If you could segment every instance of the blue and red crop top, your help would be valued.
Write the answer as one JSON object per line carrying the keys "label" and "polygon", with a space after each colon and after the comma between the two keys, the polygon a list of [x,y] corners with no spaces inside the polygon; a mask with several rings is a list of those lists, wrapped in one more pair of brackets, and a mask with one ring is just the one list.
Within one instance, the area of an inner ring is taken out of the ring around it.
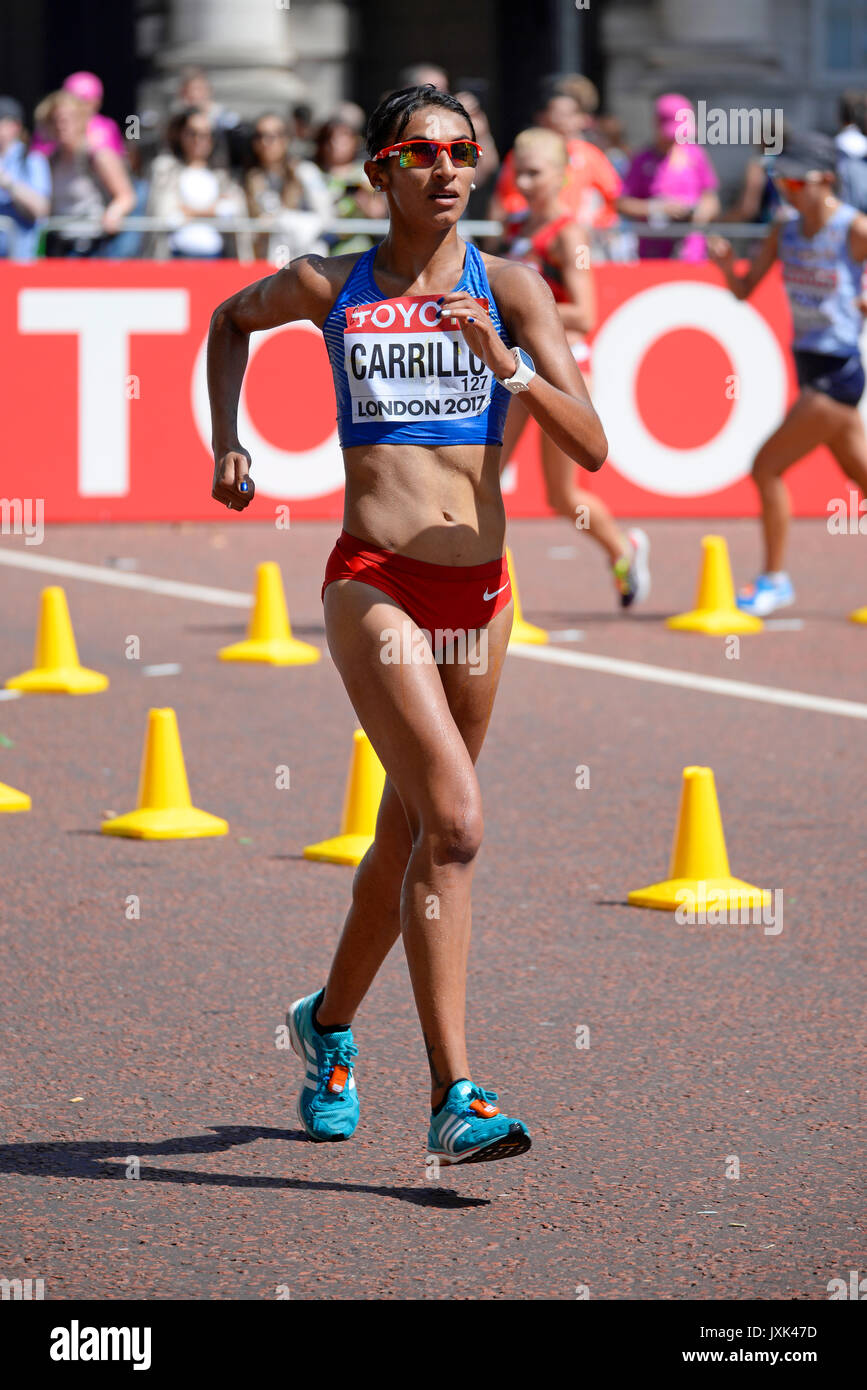
{"label": "blue and red crop top", "polygon": [[[437,318],[437,296],[419,295],[385,299],[373,278],[372,265],[377,246],[358,258],[322,327],[335,383],[338,431],[341,447],[377,442],[426,444],[501,443],[510,394],[496,381],[486,363],[471,352],[459,327]],[[455,290],[464,290],[483,304],[506,347],[513,346],[493,298],[480,251],[467,241],[464,269]]]}

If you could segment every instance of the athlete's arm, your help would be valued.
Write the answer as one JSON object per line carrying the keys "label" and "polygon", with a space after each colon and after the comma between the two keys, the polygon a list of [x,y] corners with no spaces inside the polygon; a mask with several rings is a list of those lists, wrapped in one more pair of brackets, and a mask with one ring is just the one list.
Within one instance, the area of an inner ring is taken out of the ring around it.
{"label": "athlete's arm", "polygon": [[766,238],[744,274],[737,274],[734,268],[735,258],[731,244],[727,239],[714,236],[708,239],[707,246],[709,258],[720,268],[732,293],[740,300],[746,299],[752,292],[770,269],[778,255],[779,228],[775,225]]}
{"label": "athlete's arm", "polygon": [[589,266],[589,249],[587,233],[575,223],[570,223],[560,231],[552,248],[556,264],[560,270],[563,286],[569,297],[569,303],[559,303],[557,307],[564,327],[585,334],[591,332],[596,322],[596,300],[594,279]]}
{"label": "athlete's arm", "polygon": [[248,286],[219,305],[212,315],[208,340],[207,365],[215,470],[211,496],[234,510],[243,510],[252,500],[256,489],[248,475],[252,459],[237,437],[237,416],[240,393],[249,353],[249,337],[252,332],[272,328],[291,321],[308,319],[321,327],[335,298],[335,263],[347,259],[341,256],[330,263],[322,257],[311,255],[298,258],[283,269]]}
{"label": "athlete's arm", "polygon": [[[599,471],[607,456],[607,440],[565,336],[563,325],[550,289],[538,272],[518,263],[506,263],[497,269],[495,294],[499,309],[513,341],[532,356],[537,372],[521,399],[543,430],[571,458],[590,471]],[[472,352],[484,360],[496,376],[504,379],[515,374],[515,357],[505,345],[486,312],[464,291],[443,295],[442,315],[456,319]]]}
{"label": "athlete's arm", "polygon": [[849,239],[849,251],[853,260],[860,261],[867,259],[867,214],[859,212],[850,224]]}

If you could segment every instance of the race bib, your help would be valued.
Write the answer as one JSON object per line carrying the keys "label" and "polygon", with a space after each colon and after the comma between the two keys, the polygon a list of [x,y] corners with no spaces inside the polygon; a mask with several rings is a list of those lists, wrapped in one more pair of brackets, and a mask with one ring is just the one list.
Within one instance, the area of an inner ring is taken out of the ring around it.
{"label": "race bib", "polygon": [[[483,360],[471,352],[458,325],[437,317],[439,306],[435,297],[408,296],[345,308],[344,363],[352,407],[352,421],[358,425],[390,419],[428,419],[448,421],[479,416],[488,407],[493,375]],[[474,300],[487,312],[490,303],[485,297]]]}

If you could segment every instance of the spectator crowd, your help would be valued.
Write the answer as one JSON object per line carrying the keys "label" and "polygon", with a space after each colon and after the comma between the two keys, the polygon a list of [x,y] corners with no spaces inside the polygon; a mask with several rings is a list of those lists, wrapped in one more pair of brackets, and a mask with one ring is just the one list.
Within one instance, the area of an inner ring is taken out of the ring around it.
{"label": "spectator crowd", "polygon": [[[315,123],[311,106],[264,111],[250,123],[216,101],[206,72],[192,68],[184,71],[162,127],[131,115],[124,130],[100,111],[104,88],[95,73],[76,72],[37,105],[30,121],[15,96],[0,96],[0,256],[21,260],[48,257],[263,259],[279,266],[304,253],[336,254],[368,249],[376,239],[362,223],[387,216],[385,197],[373,189],[364,171],[365,114],[357,104],[343,101],[327,119]],[[717,173],[703,145],[684,141],[681,126],[690,101],[679,93],[666,93],[655,100],[653,137],[640,149],[630,150],[619,119],[600,112],[598,91],[586,77],[574,73],[545,81],[526,129],[502,159],[484,111],[484,85],[454,93],[469,112],[482,150],[466,217],[501,223],[502,237],[477,238],[489,250],[530,246],[537,234],[533,179],[555,170],[556,214],[578,225],[595,259],[673,258],[704,260],[705,242],[698,228],[710,222],[768,223],[778,212],[777,197],[758,149],[747,166],[742,188],[728,207],[721,206]],[[847,91],[841,99],[838,135],[840,197],[867,210],[867,94]],[[447,73],[431,64],[417,64],[400,72],[397,88],[424,83],[449,91]],[[153,231],[126,224],[130,216],[157,219]],[[682,236],[662,236],[662,228],[684,223]]]}

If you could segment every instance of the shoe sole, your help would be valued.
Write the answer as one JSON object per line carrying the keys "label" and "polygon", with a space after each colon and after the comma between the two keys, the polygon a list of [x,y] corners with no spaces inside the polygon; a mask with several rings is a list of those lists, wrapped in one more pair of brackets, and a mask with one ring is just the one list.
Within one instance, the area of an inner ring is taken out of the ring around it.
{"label": "shoe sole", "polygon": [[635,548],[635,566],[637,581],[635,592],[622,607],[630,607],[643,602],[649,597],[651,590],[651,578],[649,564],[650,541],[646,533],[637,527],[627,533]]}
{"label": "shoe sole", "polygon": [[[305,1075],[308,1061],[302,1042],[298,1033],[295,1018],[296,1012],[307,997],[303,997],[295,1001],[288,1009],[285,1017],[293,1050],[302,1062],[305,1068]],[[301,1103],[304,1088],[303,1084],[296,1101],[296,1114],[309,1139],[313,1142],[344,1142],[351,1136],[341,1135],[331,1135],[323,1136],[311,1132],[302,1112]]]}
{"label": "shoe sole", "polygon": [[795,605],[796,597],[793,593],[793,595],[773,604],[770,608],[764,606],[760,609],[753,607],[743,607],[740,603],[736,601],[736,605],[739,610],[753,616],[763,619],[768,617],[784,608]]}
{"label": "shoe sole", "polygon": [[456,1166],[461,1164],[494,1161],[521,1155],[531,1148],[532,1142],[529,1134],[519,1133],[510,1133],[488,1145],[483,1145],[460,1155],[450,1155],[431,1150],[427,1150],[427,1158],[437,1160],[439,1166]]}

